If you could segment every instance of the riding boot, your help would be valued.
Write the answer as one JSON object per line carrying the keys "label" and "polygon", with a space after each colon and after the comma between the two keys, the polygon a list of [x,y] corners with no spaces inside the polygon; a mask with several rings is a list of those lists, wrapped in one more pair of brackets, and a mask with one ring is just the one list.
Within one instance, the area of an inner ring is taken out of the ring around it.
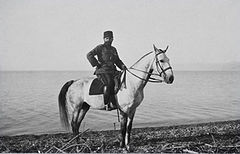
{"label": "riding boot", "polygon": [[109,111],[111,110],[110,105],[110,95],[109,90],[108,92],[106,85],[104,88],[104,93],[103,98],[104,96],[104,102],[105,108],[108,112]]}

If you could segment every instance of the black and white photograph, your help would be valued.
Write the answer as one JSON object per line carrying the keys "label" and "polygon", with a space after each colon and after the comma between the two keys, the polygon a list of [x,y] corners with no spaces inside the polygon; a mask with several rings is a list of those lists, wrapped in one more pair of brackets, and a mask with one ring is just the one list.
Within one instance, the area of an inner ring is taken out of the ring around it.
{"label": "black and white photograph", "polygon": [[236,0],[0,0],[0,153],[188,153],[192,154],[203,153],[240,153],[240,29],[240,1]]}

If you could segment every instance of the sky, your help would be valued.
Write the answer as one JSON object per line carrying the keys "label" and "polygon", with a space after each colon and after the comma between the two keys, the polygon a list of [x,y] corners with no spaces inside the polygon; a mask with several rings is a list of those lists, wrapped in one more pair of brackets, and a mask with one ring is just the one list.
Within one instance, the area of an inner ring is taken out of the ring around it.
{"label": "sky", "polygon": [[86,57],[86,54],[95,47],[103,42],[103,32],[111,29],[114,33],[114,40],[113,45],[117,48],[119,56],[127,66],[131,65],[146,53],[153,50],[153,43],[159,48],[165,49],[169,44],[167,55],[173,68],[179,70],[196,66],[218,65],[230,63],[240,63],[240,20],[239,16],[240,12],[240,0],[123,0],[119,1],[115,0],[11,0],[0,0],[0,70],[89,70],[93,70]]}

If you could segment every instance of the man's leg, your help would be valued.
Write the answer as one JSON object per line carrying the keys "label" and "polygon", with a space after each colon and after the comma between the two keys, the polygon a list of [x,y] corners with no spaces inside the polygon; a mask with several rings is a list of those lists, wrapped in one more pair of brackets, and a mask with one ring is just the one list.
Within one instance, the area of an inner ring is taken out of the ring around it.
{"label": "man's leg", "polygon": [[104,102],[106,109],[106,110],[110,110],[110,99],[111,97],[114,93],[114,84],[113,75],[111,74],[104,74],[104,78],[106,85],[104,88]]}

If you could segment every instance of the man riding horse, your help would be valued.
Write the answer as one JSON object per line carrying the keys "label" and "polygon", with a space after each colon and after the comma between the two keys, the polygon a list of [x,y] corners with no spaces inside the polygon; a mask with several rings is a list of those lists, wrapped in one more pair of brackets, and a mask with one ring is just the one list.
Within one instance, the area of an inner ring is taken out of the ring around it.
{"label": "man riding horse", "polygon": [[[87,58],[92,66],[96,67],[96,71],[94,73],[98,78],[102,80],[105,86],[104,87],[104,95],[103,93],[104,98],[104,102],[106,110],[111,110],[110,107],[110,98],[115,95],[114,94],[114,76],[116,75],[117,71],[116,66],[122,70],[126,70],[127,69],[123,62],[120,59],[118,55],[117,50],[116,48],[112,46],[113,38],[113,32],[111,31],[105,31],[103,35],[104,44],[101,44],[96,47],[87,54]],[[113,105],[115,105],[114,103],[116,102],[112,101]]]}

